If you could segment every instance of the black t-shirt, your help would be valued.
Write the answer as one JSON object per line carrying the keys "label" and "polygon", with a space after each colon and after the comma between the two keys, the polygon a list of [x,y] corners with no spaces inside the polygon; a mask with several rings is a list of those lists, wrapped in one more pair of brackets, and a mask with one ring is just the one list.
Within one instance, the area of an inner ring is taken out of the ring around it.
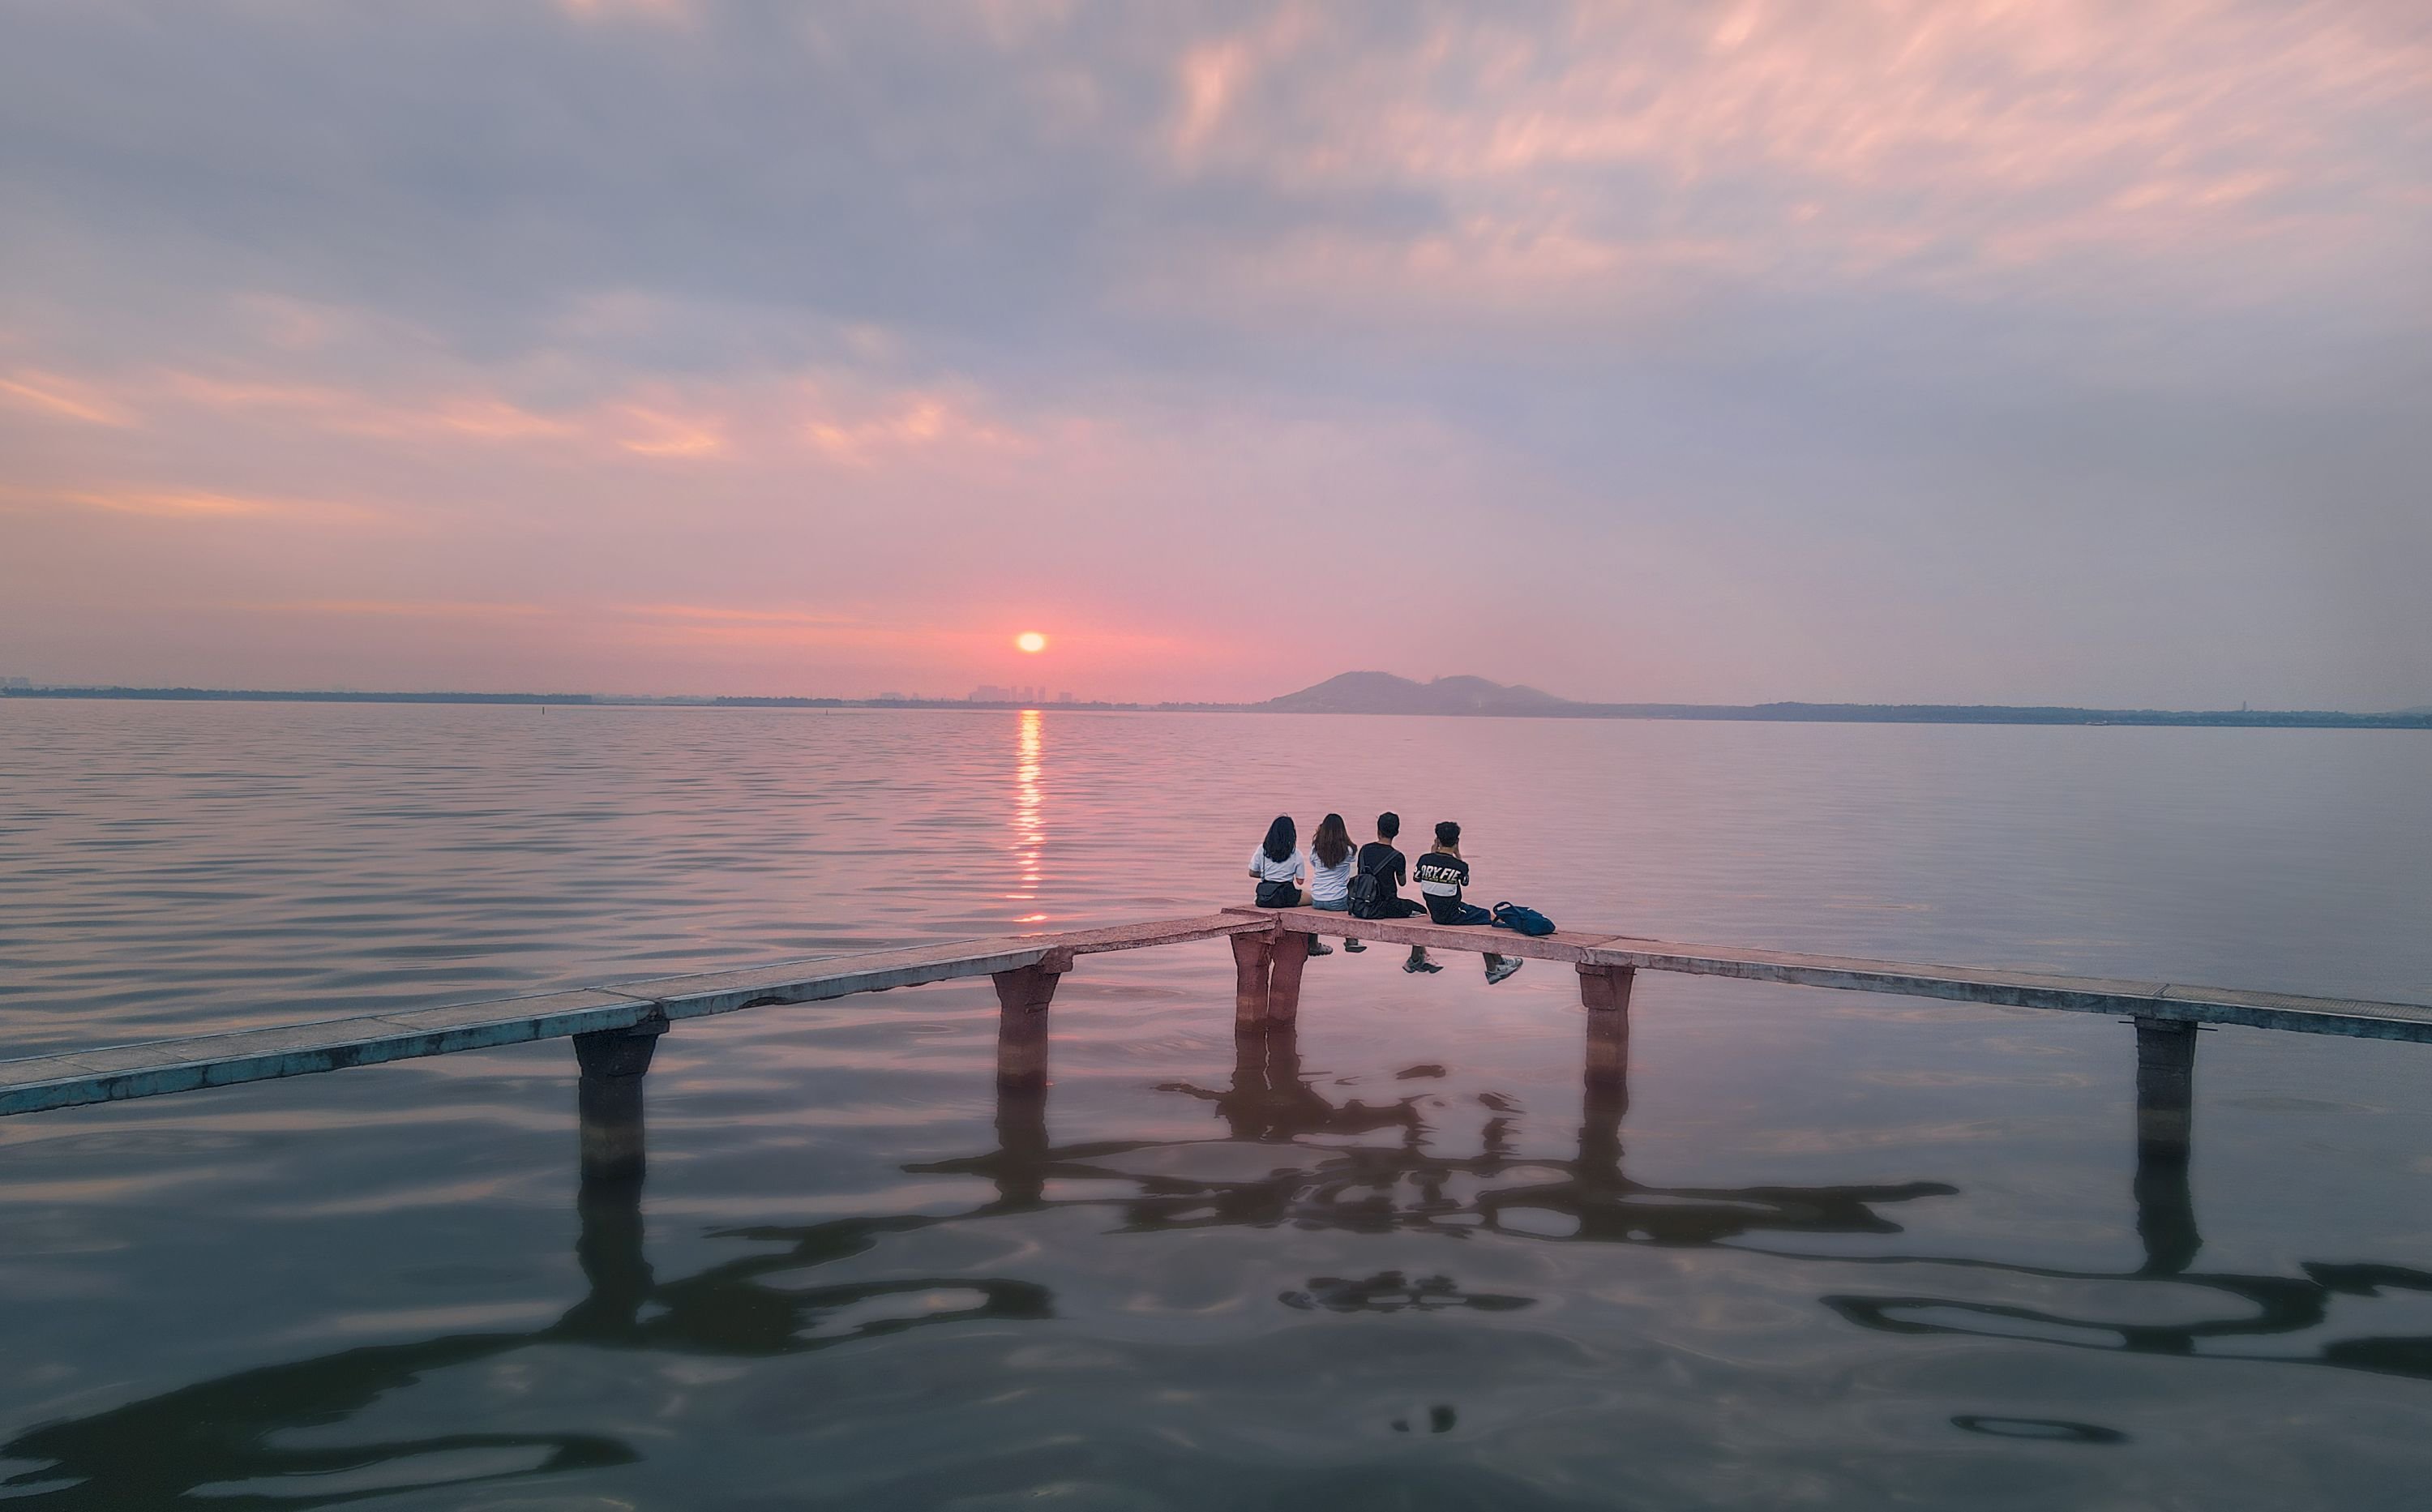
{"label": "black t-shirt", "polygon": [[1382,841],[1370,841],[1360,848],[1357,871],[1359,875],[1373,875],[1388,884],[1391,895],[1398,898],[1398,888],[1407,881],[1406,857],[1393,846]]}
{"label": "black t-shirt", "polygon": [[1414,874],[1431,918],[1438,923],[1456,923],[1462,901],[1461,891],[1470,881],[1470,869],[1465,859],[1454,855],[1432,851],[1423,855],[1415,865]]}

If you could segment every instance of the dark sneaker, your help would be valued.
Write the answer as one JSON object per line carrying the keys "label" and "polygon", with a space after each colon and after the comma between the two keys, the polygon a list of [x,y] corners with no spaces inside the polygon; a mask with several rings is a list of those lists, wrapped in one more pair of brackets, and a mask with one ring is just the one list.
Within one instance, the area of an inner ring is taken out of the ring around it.
{"label": "dark sneaker", "polygon": [[1521,960],[1506,958],[1486,968],[1485,977],[1488,985],[1496,984],[1516,974],[1524,963]]}
{"label": "dark sneaker", "polygon": [[1409,974],[1432,974],[1440,972],[1444,967],[1431,961],[1416,960],[1406,960],[1402,969]]}
{"label": "dark sneaker", "polygon": [[1345,938],[1342,948],[1350,953],[1362,953],[1368,948],[1362,941],[1353,938]]}
{"label": "dark sneaker", "polygon": [[1311,957],[1329,955],[1334,953],[1334,947],[1326,945],[1313,937],[1311,937],[1307,954]]}

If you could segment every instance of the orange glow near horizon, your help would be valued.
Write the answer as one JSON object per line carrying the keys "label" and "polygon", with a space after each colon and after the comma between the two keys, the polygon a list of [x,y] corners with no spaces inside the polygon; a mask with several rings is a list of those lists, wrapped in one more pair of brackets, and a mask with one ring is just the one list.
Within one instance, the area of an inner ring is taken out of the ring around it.
{"label": "orange glow near horizon", "polygon": [[[2432,238],[2432,37],[2421,0],[1897,0],[1459,7],[963,5],[833,8],[779,28],[714,0],[536,0],[532,7],[149,7],[144,56],[280,59],[233,92],[209,68],[145,75],[141,138],[214,178],[207,215],[182,175],[142,171],[111,69],[132,44],[126,7],[55,5],[0,53],[0,87],[42,130],[8,141],[8,172],[45,187],[39,255],[0,272],[0,679],[65,686],[971,700],[991,707],[1257,704],[1353,671],[1481,677],[1596,703],[1917,703],[2402,710],[2432,702],[2432,548],[2402,481],[2432,463],[2415,410],[2432,369],[2423,248]],[[466,213],[498,188],[497,144],[510,144],[515,213]],[[373,225],[414,256],[334,257]],[[430,90],[437,58],[477,111]],[[372,104],[320,110],[332,77]],[[289,123],[312,115],[316,149],[291,151]]]}

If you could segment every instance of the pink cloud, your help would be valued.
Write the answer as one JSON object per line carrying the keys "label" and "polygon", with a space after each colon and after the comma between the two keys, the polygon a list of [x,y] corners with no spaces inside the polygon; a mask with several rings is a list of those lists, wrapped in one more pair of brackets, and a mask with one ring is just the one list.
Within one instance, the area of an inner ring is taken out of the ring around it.
{"label": "pink cloud", "polygon": [[113,428],[125,428],[138,423],[134,413],[97,387],[55,373],[22,369],[0,377],[0,402],[42,416]]}
{"label": "pink cloud", "polygon": [[232,607],[258,612],[315,617],[394,619],[442,620],[522,620],[551,616],[559,611],[539,603],[426,600],[323,599],[240,603]]}
{"label": "pink cloud", "polygon": [[190,490],[186,491],[133,491],[64,493],[56,497],[76,506],[113,512],[176,518],[221,518],[262,516],[285,512],[294,506],[282,501]]}
{"label": "pink cloud", "polygon": [[172,518],[211,519],[271,519],[310,524],[359,526],[382,520],[382,512],[365,503],[336,500],[179,488],[159,489],[127,488],[60,494],[63,501],[85,508]]}
{"label": "pink cloud", "polygon": [[837,461],[867,467],[890,455],[917,451],[981,451],[1019,448],[1026,444],[1018,431],[979,417],[969,399],[929,390],[889,394],[856,401],[847,398],[835,385],[806,384],[806,397],[813,413],[800,423],[799,433],[816,451]]}
{"label": "pink cloud", "polygon": [[719,456],[729,449],[722,423],[715,416],[679,413],[630,403],[614,406],[617,433],[615,443],[625,451],[652,458],[701,458]]}
{"label": "pink cloud", "polygon": [[301,423],[334,433],[369,437],[402,438],[454,434],[482,440],[562,439],[577,435],[582,428],[568,419],[539,414],[481,390],[399,398],[344,384],[219,377],[173,369],[160,380],[165,396],[209,411],[259,411],[280,417],[282,423]]}
{"label": "pink cloud", "polygon": [[[1927,638],[1877,606],[2002,573],[2025,542],[2098,541],[2085,571],[2134,603],[2228,511],[2340,489],[2368,522],[2413,456],[2376,433],[2335,448],[2314,422],[2411,402],[2423,293],[2353,292],[2373,260],[2413,267],[2431,209],[2432,39],[2368,4],[1922,0],[1407,10],[1386,26],[1331,7],[1071,13],[990,0],[971,25],[832,12],[730,31],[709,8],[572,6],[531,60],[599,93],[599,134],[574,129],[512,69],[497,91],[502,169],[551,187],[497,220],[456,218],[494,178],[363,186],[433,246],[414,268],[256,246],[257,215],[156,256],[149,307],[117,310],[129,255],[110,228],[187,213],[135,188],[86,234],[100,274],[41,267],[9,284],[0,403],[9,526],[0,633],[114,648],[125,677],[230,647],[230,668],[428,667],[439,681],[784,692],[1069,679],[1084,692],[1254,697],[1360,662],[1533,677],[1580,694],[1829,694]],[[236,149],[290,141],[284,100],[258,138],[198,133],[194,155],[248,164],[281,207],[356,200],[300,191],[442,128],[415,88],[294,158]],[[2237,612],[2204,620],[2223,662],[2278,654],[2285,552]],[[904,89],[810,96],[767,49],[801,44],[803,67],[848,69],[870,44],[901,45]],[[2128,474],[2168,500],[2138,556],[2068,510]],[[2227,391],[2282,434],[2257,443],[2186,417]],[[1413,612],[1408,591],[1445,581],[1475,599],[1473,624]],[[833,153],[739,153],[816,121],[834,127]],[[2014,624],[2047,608],[2045,572],[1997,604]],[[1051,634],[1049,659],[1016,661],[1011,633]],[[2171,402],[2136,414],[2112,399],[2141,382]],[[183,119],[196,128],[238,115],[206,93]],[[655,189],[691,212],[633,223]],[[122,123],[95,104],[91,141],[117,144]],[[1958,423],[1927,423],[1947,373]],[[683,19],[682,46],[627,20]],[[1976,544],[1934,529],[1979,509]]]}
{"label": "pink cloud", "polygon": [[2011,277],[2020,266],[2083,257],[2156,263],[2237,250],[2248,288],[2278,288],[2319,272],[2319,241],[2370,230],[2372,208],[2420,205],[2422,152],[2432,146],[2432,36],[2378,22],[2372,8],[2326,3],[2287,8],[2187,0],[2122,7],[2074,0],[1890,0],[1864,8],[1747,2],[1731,8],[1579,6],[1555,27],[1539,13],[1465,12],[1396,42],[1314,8],[1282,46],[1277,26],[1193,40],[1179,55],[1172,149],[1185,172],[1225,169],[1332,200],[1395,189],[1436,195],[1455,229],[1401,234],[1337,226],[1286,242],[1211,246],[1161,303],[1218,280],[1237,295],[1325,286],[1363,301],[1528,304],[1528,287],[1586,290],[1664,264],[1758,273],[1882,275],[1932,255],[1914,277]]}

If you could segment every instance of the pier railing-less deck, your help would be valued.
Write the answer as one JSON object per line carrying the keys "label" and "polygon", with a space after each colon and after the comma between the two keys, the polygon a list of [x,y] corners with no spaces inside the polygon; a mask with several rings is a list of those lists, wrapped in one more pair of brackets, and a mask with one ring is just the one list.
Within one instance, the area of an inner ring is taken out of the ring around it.
{"label": "pier railing-less deck", "polygon": [[1630,994],[1641,969],[2038,1009],[2127,1015],[2136,1026],[2140,1125],[2149,1136],[2184,1143],[2196,1028],[2200,1024],[2432,1043],[2432,1006],[2355,1001],[2175,984],[1840,958],[1568,930],[1530,940],[1503,930],[1440,926],[1422,921],[1363,921],[1318,910],[1229,909],[1216,913],[1075,931],[993,939],[635,981],[522,997],[360,1016],[0,1062],[0,1116],[143,1097],[551,1038],[572,1037],[581,1073],[578,1099],[585,1175],[638,1174],[642,1156],[641,1084],[659,1036],[684,1019],[988,975],[1002,1004],[996,1075],[1002,1086],[1038,1085],[1046,1079],[1049,1011],[1057,983],[1085,955],[1228,937],[1236,962],[1236,1032],[1252,1035],[1296,1026],[1309,941],[1317,933],[1458,952],[1489,952],[1574,966],[1588,1024],[1585,1067],[1591,1086],[1625,1070]]}

